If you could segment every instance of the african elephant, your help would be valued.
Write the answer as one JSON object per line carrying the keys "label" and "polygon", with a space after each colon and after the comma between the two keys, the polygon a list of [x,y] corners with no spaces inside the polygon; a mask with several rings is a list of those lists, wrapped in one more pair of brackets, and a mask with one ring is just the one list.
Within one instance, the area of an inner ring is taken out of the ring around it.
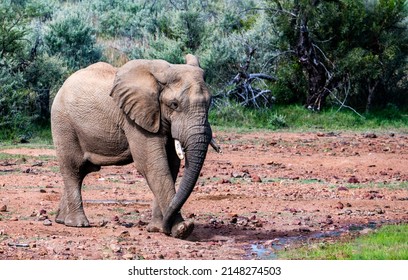
{"label": "african elephant", "polygon": [[[75,73],[66,80],[54,99],[51,111],[51,123],[53,139],[64,183],[64,188],[55,222],[76,227],[86,227],[90,225],[84,211],[81,193],[81,186],[84,178],[88,173],[100,170],[101,166],[127,164],[134,162],[136,168],[144,177],[154,195],[152,219],[148,227],[148,231],[161,232],[179,238],[186,238],[193,231],[194,223],[184,220],[180,212],[181,208],[193,190],[205,159],[209,143],[213,143],[211,127],[208,121],[208,112],[211,100],[211,96],[205,84],[202,70],[196,57],[192,55],[186,55],[186,64],[171,64],[162,60],[131,60],[118,69],[101,61]],[[175,186],[181,160],[185,155],[185,172],[176,193]]]}

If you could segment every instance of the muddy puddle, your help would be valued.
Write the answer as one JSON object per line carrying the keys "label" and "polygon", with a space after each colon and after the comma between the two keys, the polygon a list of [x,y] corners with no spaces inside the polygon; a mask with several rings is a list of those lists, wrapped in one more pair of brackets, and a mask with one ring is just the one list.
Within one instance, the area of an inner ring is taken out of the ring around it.
{"label": "muddy puddle", "polygon": [[320,231],[301,235],[278,237],[272,240],[251,244],[249,248],[247,249],[249,258],[261,260],[269,260],[278,259],[279,252],[288,248],[296,248],[296,246],[301,246],[307,244],[332,241],[337,240],[343,236],[354,236],[368,233],[381,226],[374,222],[371,222],[367,224],[354,224],[331,231]]}

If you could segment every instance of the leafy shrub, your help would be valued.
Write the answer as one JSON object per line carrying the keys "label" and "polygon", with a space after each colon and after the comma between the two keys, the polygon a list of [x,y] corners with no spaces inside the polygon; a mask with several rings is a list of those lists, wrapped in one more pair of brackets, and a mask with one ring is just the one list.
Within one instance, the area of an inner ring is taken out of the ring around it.
{"label": "leafy shrub", "polygon": [[61,15],[50,23],[49,27],[44,39],[51,55],[58,55],[65,60],[69,68],[74,69],[79,69],[97,61],[101,58],[102,54],[101,49],[96,44],[96,31],[92,26],[90,20],[87,20],[76,13],[70,13],[66,15]]}
{"label": "leafy shrub", "polygon": [[0,139],[16,137],[16,134],[23,133],[27,133],[32,122],[38,117],[34,112],[36,96],[33,92],[24,88],[24,80],[21,74],[17,74],[11,73],[4,68],[0,68]]}
{"label": "leafy shrub", "polygon": [[279,114],[275,112],[269,117],[268,122],[271,128],[277,129],[287,127],[286,117],[283,115]]}

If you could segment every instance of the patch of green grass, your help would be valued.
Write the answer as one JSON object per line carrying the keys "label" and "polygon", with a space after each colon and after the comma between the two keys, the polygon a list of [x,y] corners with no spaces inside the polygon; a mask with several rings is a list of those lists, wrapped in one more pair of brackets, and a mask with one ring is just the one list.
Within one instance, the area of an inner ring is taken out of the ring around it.
{"label": "patch of green grass", "polygon": [[359,237],[348,242],[339,242],[332,244],[323,243],[311,244],[300,248],[279,252],[278,257],[282,259],[297,259],[328,260],[340,259],[343,260],[408,260],[408,224],[404,224],[402,225],[389,225],[381,227],[380,229],[371,234]]}
{"label": "patch of green grass", "polygon": [[[352,184],[344,184],[344,186],[350,189],[372,188],[387,189],[395,190],[402,189],[407,189],[408,187],[408,181],[397,181],[395,182],[390,182],[386,183],[382,182],[372,182],[368,183]],[[333,185],[332,188],[336,188],[339,186],[337,185]]]}
{"label": "patch of green grass", "polygon": [[43,125],[33,124],[28,125],[25,129],[16,128],[13,130],[9,129],[0,131],[0,145],[5,143],[10,144],[17,144],[26,142],[45,145],[52,145],[52,138],[50,124],[48,123]]}
{"label": "patch of green grass", "polygon": [[[4,153],[0,152],[0,161],[16,160],[23,163],[27,161],[28,160],[32,159],[43,162],[47,162],[52,160],[56,160],[56,156],[48,155],[44,155],[32,156],[21,154],[14,154]],[[30,147],[33,148],[35,147]]]}
{"label": "patch of green grass", "polygon": [[245,108],[233,103],[231,103],[220,108],[212,108],[209,115],[209,120],[211,124],[221,130],[229,128],[233,128],[243,132],[253,129],[285,130],[298,131],[307,131],[324,130],[329,131],[350,130],[354,131],[393,130],[408,132],[408,115],[400,113],[397,108],[392,109],[388,108],[382,111],[379,111],[368,114],[359,115],[352,111],[344,109],[339,111],[338,108],[329,108],[321,112],[313,112],[299,105],[281,106],[276,105],[269,109],[262,109],[258,110]]}

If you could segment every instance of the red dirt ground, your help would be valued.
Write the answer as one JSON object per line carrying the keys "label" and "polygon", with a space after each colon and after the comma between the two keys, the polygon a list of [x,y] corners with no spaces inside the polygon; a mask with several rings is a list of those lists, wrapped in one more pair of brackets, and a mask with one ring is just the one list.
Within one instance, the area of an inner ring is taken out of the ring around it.
{"label": "red dirt ground", "polygon": [[284,133],[262,132],[244,133],[221,132],[216,136],[224,154],[218,154],[210,149],[196,188],[182,210],[184,216],[195,221],[195,230],[187,240],[174,239],[159,233],[148,233],[146,228],[151,216],[150,206],[152,195],[145,181],[134,169],[132,165],[105,167],[100,172],[89,174],[84,183],[83,194],[86,213],[93,226],[89,228],[71,228],[53,222],[62,190],[62,180],[59,173],[54,150],[29,147],[0,148],[0,259],[233,259],[264,259],[276,257],[276,251],[313,241],[326,242],[366,233],[384,224],[408,222],[408,135],[400,133]]}

